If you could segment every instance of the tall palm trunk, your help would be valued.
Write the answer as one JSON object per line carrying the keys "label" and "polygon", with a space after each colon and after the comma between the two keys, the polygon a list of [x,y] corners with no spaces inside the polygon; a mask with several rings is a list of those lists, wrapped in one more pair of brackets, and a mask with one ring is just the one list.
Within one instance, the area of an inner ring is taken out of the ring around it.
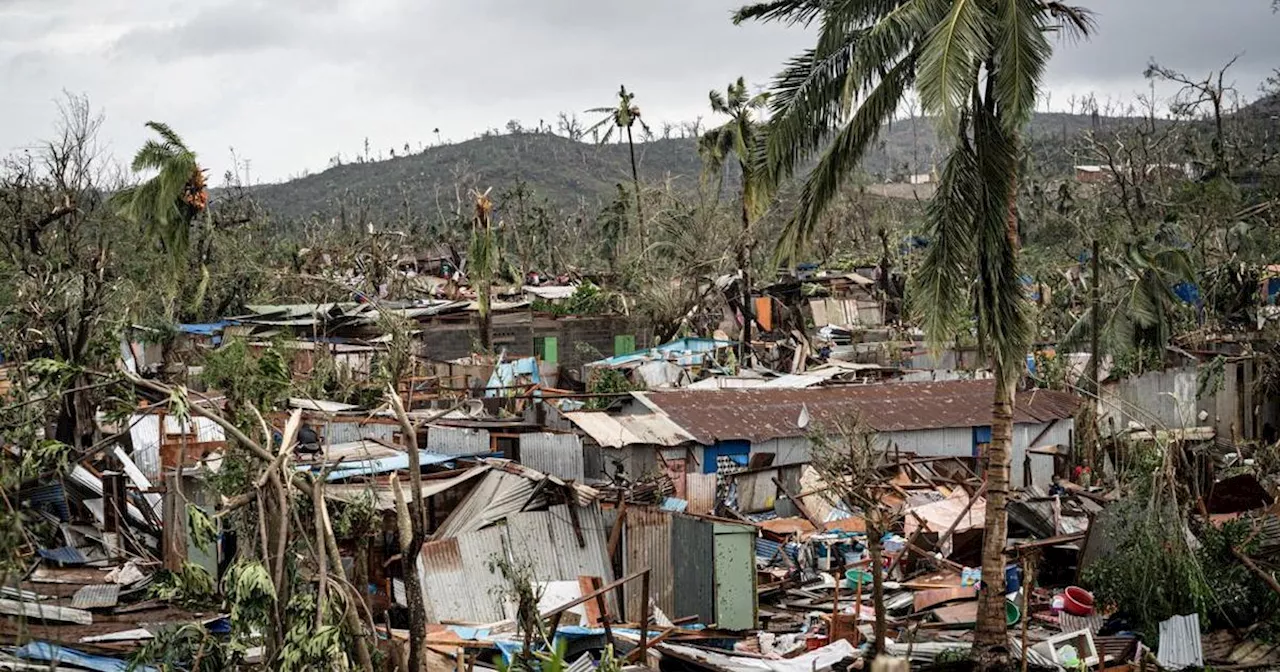
{"label": "tall palm trunk", "polygon": [[987,486],[982,562],[982,589],[980,593],[975,638],[975,645],[980,650],[1007,646],[1007,629],[1005,607],[1005,566],[1004,553],[1008,532],[1007,513],[1006,509],[1009,491],[1011,452],[1013,437],[1013,409],[1017,377],[1006,371],[1003,363],[997,361],[995,368],[995,390],[993,402],[992,436],[987,452],[985,475]]}
{"label": "tall palm trunk", "polygon": [[644,234],[644,221],[642,212],[641,197],[641,190],[638,175],[637,164],[634,149],[634,145],[631,126],[627,124],[626,129],[630,160],[630,165],[633,181],[633,185],[636,204],[636,220],[638,232],[642,237],[642,241]]}
{"label": "tall palm trunk", "polygon": [[753,325],[755,311],[752,300],[752,289],[750,275],[750,253],[751,249],[750,232],[750,215],[748,206],[746,189],[744,187],[742,202],[741,218],[743,230],[742,239],[739,245],[737,258],[741,279],[741,297],[743,321],[742,338],[739,355],[740,366],[745,366],[749,364],[748,360],[753,351],[751,345]]}
{"label": "tall palm trunk", "polygon": [[[982,559],[982,581],[975,635],[975,647],[980,655],[990,659],[989,652],[1007,646],[1007,625],[1005,611],[1005,561],[1004,552],[1008,534],[1007,505],[1010,483],[1010,472],[1013,438],[1013,416],[1018,372],[1009,368],[1016,364],[998,356],[994,360],[994,388],[992,416],[992,435],[987,454],[985,474],[987,488]],[[1015,255],[1020,247],[1016,201],[1018,180],[1015,174],[1009,187],[1006,226],[1007,241]],[[986,659],[987,667],[997,667],[1006,661]],[[1017,146],[1016,135],[1012,142]]]}

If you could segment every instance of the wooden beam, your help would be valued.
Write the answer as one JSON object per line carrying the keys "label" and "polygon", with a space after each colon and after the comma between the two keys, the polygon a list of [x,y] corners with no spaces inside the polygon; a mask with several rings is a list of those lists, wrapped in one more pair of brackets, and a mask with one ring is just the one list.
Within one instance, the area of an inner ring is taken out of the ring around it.
{"label": "wooden beam", "polygon": [[804,505],[799,496],[793,495],[783,483],[776,476],[771,479],[781,493],[791,500],[797,509],[815,528],[819,533],[825,529],[823,523],[814,516]]}

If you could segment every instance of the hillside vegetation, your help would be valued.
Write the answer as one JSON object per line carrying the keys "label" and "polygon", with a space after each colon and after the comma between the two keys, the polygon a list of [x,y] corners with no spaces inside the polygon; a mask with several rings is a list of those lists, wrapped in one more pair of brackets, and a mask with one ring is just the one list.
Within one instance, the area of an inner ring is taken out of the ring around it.
{"label": "hillside vegetation", "polygon": [[[459,143],[429,147],[418,153],[380,161],[348,163],[290,181],[253,187],[252,194],[277,220],[329,219],[359,211],[382,220],[404,218],[405,208],[417,213],[455,210],[459,193],[465,201],[467,188],[526,183],[530,189],[560,207],[594,211],[614,196],[616,185],[630,180],[627,148],[625,144],[595,145],[544,132],[524,132],[502,135],[488,135]],[[940,150],[935,128],[929,119],[903,119],[886,128],[875,151],[863,163],[864,171],[875,181],[894,181],[908,174],[929,172],[936,166]],[[670,180],[678,187],[694,187],[702,170],[694,139],[675,138],[654,140],[636,145],[641,179],[650,184]],[[1054,113],[1036,115],[1027,134],[1041,161],[1063,173],[1072,167],[1066,148],[1092,126],[1113,127],[1127,120],[1120,118],[1094,119],[1088,115]]]}

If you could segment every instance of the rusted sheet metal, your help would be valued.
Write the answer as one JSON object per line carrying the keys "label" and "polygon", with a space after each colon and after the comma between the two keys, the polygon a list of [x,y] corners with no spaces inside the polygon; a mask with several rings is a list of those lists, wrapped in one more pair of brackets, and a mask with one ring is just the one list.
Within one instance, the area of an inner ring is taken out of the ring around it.
{"label": "rusted sheet metal", "polygon": [[459,456],[488,454],[492,451],[489,430],[439,426],[428,426],[426,450],[434,453]]}
{"label": "rusted sheet metal", "polygon": [[580,481],[584,480],[584,456],[581,438],[573,434],[535,433],[521,434],[519,439],[520,463],[544,473],[556,476],[563,479]]}
{"label": "rusted sheet metal", "polygon": [[564,417],[577,428],[601,446],[609,448],[618,448],[635,445],[649,445],[667,447],[672,447],[693,441],[693,437],[668,418],[660,414],[622,415],[613,415],[603,412],[578,411],[565,413]]}
{"label": "rusted sheet metal", "polygon": [[437,538],[457,537],[490,525],[520,511],[535,493],[536,481],[519,474],[491,468],[439,527],[435,534]]}
{"label": "rusted sheet metal", "polygon": [[502,527],[491,527],[454,538],[428,542],[423,545],[419,561],[419,569],[428,622],[452,621],[466,623],[490,623],[506,618],[500,595],[504,585],[502,577],[489,569],[490,559],[504,554]]}
{"label": "rusted sheet metal", "polygon": [[[637,507],[628,508],[625,519],[624,572],[631,573],[647,568],[650,572],[650,588],[655,602],[664,613],[671,613],[674,609],[674,575],[671,558],[673,544],[672,533],[672,514],[655,507]],[[640,581],[631,581],[624,588],[627,619],[634,621],[639,618],[644,598]]]}
{"label": "rusted sheet metal", "polygon": [[[700,443],[710,445],[718,441],[741,440],[760,442],[781,438],[804,436],[813,426],[857,415],[872,429],[883,432],[946,428],[987,426],[991,424],[992,380],[918,383],[897,383],[829,388],[791,389],[750,388],[703,391],[673,391],[638,393],[650,407],[667,416]],[[1016,396],[1015,423],[1040,423],[1072,417],[1080,402],[1079,398],[1068,393],[1048,390],[1022,392]]]}
{"label": "rusted sheet metal", "polygon": [[711,514],[715,508],[717,493],[717,474],[685,473],[686,498],[689,502],[687,512],[695,514]]}

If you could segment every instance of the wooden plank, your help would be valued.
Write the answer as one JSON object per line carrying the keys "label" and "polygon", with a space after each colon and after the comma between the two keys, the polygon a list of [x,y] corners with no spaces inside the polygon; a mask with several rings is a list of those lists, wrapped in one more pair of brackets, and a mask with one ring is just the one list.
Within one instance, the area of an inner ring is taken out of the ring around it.
{"label": "wooden plank", "polygon": [[[602,615],[595,601],[593,600],[584,604],[586,615],[583,625],[589,627],[599,627],[602,622]],[[587,594],[593,591],[595,582],[599,580],[599,577],[579,576],[578,579],[580,594]]]}
{"label": "wooden plank", "polygon": [[15,616],[22,616],[49,621],[57,621],[85,625],[92,625],[94,616],[88,611],[66,607],[60,607],[6,599],[0,599],[0,614]]}

